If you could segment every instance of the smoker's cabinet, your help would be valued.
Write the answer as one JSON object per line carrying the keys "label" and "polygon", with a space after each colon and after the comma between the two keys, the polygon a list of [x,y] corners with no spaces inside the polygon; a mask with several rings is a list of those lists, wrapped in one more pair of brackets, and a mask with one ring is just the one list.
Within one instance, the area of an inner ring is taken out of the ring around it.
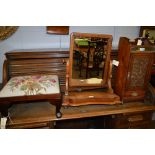
{"label": "smoker's cabinet", "polygon": [[114,89],[116,94],[118,94],[123,102],[133,101],[142,100],[144,99],[147,87],[150,80],[152,67],[153,66],[155,47],[153,46],[145,43],[144,45],[138,46],[136,42],[132,42],[127,38],[121,37],[119,42],[118,55],[118,59],[119,63],[118,67],[116,71],[116,76],[115,87]]}

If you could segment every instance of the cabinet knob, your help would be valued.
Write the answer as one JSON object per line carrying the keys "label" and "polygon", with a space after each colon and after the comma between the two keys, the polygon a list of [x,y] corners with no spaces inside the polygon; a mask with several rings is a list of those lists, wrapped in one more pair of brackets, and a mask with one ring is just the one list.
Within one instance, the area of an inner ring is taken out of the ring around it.
{"label": "cabinet knob", "polygon": [[138,94],[137,92],[134,92],[130,94],[135,97],[139,95]]}

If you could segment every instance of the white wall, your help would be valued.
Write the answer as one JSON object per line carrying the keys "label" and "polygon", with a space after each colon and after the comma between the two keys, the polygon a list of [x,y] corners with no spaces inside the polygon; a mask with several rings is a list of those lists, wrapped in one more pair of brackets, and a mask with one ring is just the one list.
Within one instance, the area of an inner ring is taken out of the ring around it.
{"label": "white wall", "polygon": [[[42,48],[69,48],[70,44],[70,39],[69,35],[50,35],[46,33],[46,27],[44,26],[20,26],[16,33],[6,40],[2,41],[0,41],[0,84],[2,81],[2,68],[3,62],[5,58],[4,54],[9,51],[11,50],[18,49],[23,49]],[[68,33],[75,32],[84,32],[93,33],[112,34],[113,36],[113,48],[117,48],[119,39],[120,36],[124,36],[128,37],[132,39],[138,37],[139,33],[139,26],[90,26],[70,26],[70,32]]]}

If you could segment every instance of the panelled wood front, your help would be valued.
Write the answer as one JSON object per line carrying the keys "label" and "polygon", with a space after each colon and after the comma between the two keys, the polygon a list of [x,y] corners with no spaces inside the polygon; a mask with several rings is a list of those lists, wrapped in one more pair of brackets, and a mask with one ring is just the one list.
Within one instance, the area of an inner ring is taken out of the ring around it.
{"label": "panelled wood front", "polygon": [[62,121],[67,124],[65,126],[69,123],[65,122],[68,120],[72,120],[72,128],[76,128],[77,126],[78,120],[76,123],[75,119],[84,118],[90,118],[98,116],[102,116],[105,117],[105,124],[103,121],[102,127],[109,128],[150,128],[151,123],[152,113],[155,109],[155,105],[147,105],[141,102],[137,102],[125,103],[122,105],[92,105],[73,107],[67,107],[69,108],[62,107],[62,111],[63,115],[59,120],[56,118],[54,109],[53,105],[52,105],[47,102],[44,103],[40,102],[25,104],[16,104],[11,107],[9,113],[10,111],[11,122],[9,119],[7,123],[7,128],[37,128],[42,125],[43,128],[48,121],[52,126],[52,122],[56,122],[57,123],[57,120],[60,126]]}
{"label": "panelled wood front", "polygon": [[131,128],[136,129],[147,129],[151,128],[152,114],[154,112],[150,111],[146,111],[144,112],[129,113],[125,113],[116,115],[107,116],[105,120],[105,124],[106,128],[115,129],[127,129]]}

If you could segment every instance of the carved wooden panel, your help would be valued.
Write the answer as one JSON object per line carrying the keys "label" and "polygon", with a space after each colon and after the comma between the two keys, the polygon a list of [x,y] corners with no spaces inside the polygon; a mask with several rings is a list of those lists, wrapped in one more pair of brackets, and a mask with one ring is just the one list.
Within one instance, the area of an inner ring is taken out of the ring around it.
{"label": "carved wooden panel", "polygon": [[147,55],[140,55],[132,54],[131,57],[129,69],[127,80],[128,80],[127,85],[127,89],[135,89],[137,88],[144,89],[145,87],[146,82],[145,84],[146,78],[147,78],[149,73],[148,72],[148,68],[150,68],[149,64],[150,66],[151,57]]}
{"label": "carved wooden panel", "polygon": [[132,66],[131,70],[131,74],[129,71],[130,76],[130,80],[129,87],[143,87],[144,85],[144,81],[146,72],[145,72],[147,69],[149,58],[147,57],[142,57],[138,58],[135,58],[134,57]]}

